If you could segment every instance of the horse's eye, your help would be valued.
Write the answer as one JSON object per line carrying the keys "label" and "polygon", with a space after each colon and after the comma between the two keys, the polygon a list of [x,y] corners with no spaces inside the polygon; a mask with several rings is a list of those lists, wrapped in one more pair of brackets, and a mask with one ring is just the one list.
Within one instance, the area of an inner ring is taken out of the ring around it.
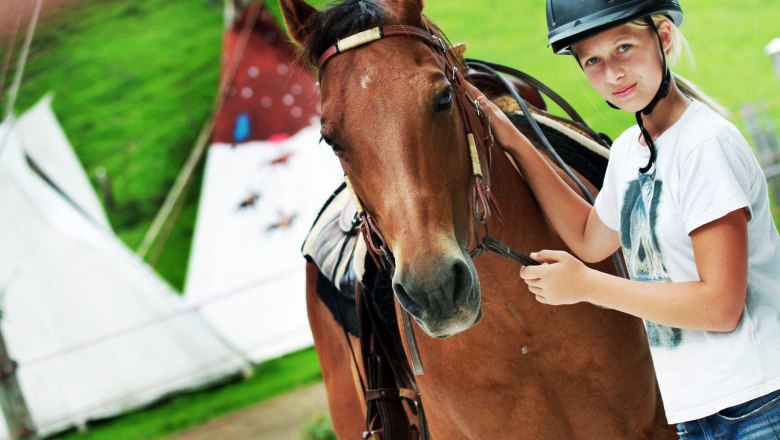
{"label": "horse's eye", "polygon": [[334,142],[334,141],[323,134],[321,134],[321,137],[320,142],[324,142],[331,147],[332,150],[337,154],[343,151],[343,148],[338,144]]}
{"label": "horse's eye", "polygon": [[435,109],[436,112],[449,109],[452,107],[453,97],[453,89],[448,87],[437,99]]}

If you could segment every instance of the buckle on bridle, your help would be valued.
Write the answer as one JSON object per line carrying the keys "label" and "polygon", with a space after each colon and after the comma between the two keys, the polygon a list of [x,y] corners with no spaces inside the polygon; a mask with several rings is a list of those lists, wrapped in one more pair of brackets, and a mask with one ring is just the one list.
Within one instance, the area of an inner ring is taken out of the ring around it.
{"label": "buckle on bridle", "polygon": [[484,243],[481,243],[477,245],[476,244],[475,248],[470,251],[469,254],[472,259],[480,256],[485,254],[489,251],[488,250]]}
{"label": "buckle on bridle", "polygon": [[432,37],[434,41],[444,54],[447,50],[447,45],[443,39],[432,33]]}

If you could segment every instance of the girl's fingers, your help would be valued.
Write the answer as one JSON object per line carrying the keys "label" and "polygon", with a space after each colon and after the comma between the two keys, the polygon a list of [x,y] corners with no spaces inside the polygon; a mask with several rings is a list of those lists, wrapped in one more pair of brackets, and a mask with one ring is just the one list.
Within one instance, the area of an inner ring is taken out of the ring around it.
{"label": "girl's fingers", "polygon": [[535,295],[540,295],[544,293],[544,291],[541,287],[533,285],[528,285],[528,291]]}
{"label": "girl's fingers", "polygon": [[520,274],[521,278],[527,281],[540,279],[543,276],[542,271],[545,266],[543,264],[538,266],[525,266],[521,269]]}
{"label": "girl's fingers", "polygon": [[542,250],[538,252],[532,252],[529,256],[537,261],[544,263],[552,263],[561,261],[562,258],[564,258],[566,253],[562,251]]}

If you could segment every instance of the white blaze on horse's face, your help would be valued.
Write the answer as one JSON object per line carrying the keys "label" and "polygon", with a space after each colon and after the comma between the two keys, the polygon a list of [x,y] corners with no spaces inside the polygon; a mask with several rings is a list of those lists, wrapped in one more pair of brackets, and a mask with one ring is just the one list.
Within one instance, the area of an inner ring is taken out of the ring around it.
{"label": "white blaze on horse's face", "polygon": [[372,81],[371,76],[371,72],[368,72],[362,76],[360,83],[361,87],[361,89],[366,90],[371,82]]}

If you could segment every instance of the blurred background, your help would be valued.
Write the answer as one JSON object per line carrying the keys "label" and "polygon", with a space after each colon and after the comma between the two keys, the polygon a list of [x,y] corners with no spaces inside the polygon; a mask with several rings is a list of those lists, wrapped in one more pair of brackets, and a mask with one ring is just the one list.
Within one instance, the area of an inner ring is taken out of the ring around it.
{"label": "blurred background", "polygon": [[[0,0],[0,256],[2,403],[6,426],[0,426],[1,438],[332,438],[319,368],[306,321],[301,244],[313,218],[342,177],[337,160],[319,140],[318,99],[309,67],[297,64],[275,1],[207,0]],[[774,0],[682,0],[685,20],[682,30],[690,42],[696,66],[684,60],[672,70],[692,80],[730,110],[732,120],[751,143],[775,194],[780,196],[780,148],[775,127],[780,120],[780,3]],[[590,87],[572,58],[555,56],[547,49],[544,0],[498,1],[428,0],[424,11],[455,41],[469,44],[466,56],[512,66],[537,77],[570,102],[593,128],[613,138],[633,122],[633,115],[611,110]]]}

